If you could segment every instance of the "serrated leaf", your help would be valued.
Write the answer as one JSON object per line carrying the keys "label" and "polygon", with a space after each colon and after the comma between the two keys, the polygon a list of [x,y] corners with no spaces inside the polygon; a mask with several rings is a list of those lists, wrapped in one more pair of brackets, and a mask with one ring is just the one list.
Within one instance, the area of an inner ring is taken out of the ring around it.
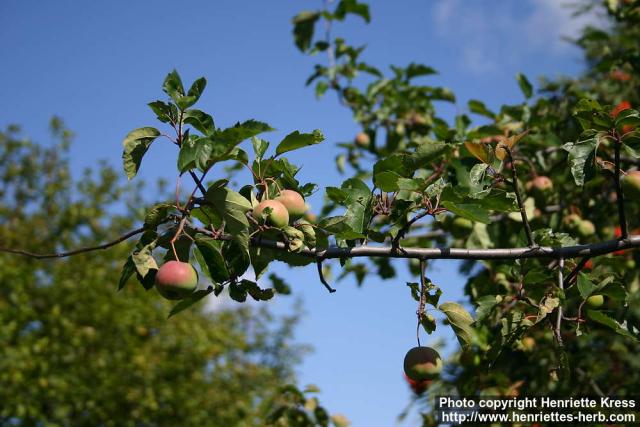
{"label": "serrated leaf", "polygon": [[213,119],[210,115],[200,110],[194,109],[189,109],[184,112],[183,119],[184,123],[189,124],[197,130],[205,135],[211,135],[215,131],[215,127]]}
{"label": "serrated leaf", "polygon": [[128,179],[132,179],[137,174],[142,160],[152,142],[161,134],[156,128],[150,127],[143,127],[131,131],[125,138],[123,142],[124,149],[122,157],[124,169]]}
{"label": "serrated leaf", "polygon": [[586,312],[587,317],[592,320],[605,326],[610,328],[619,334],[638,342],[638,338],[632,334],[615,320],[600,311],[587,309]]}
{"label": "serrated leaf", "polygon": [[318,144],[324,140],[324,137],[320,130],[315,129],[312,133],[301,134],[299,131],[295,131],[286,136],[278,145],[276,149],[276,157],[284,153],[311,145]]}
{"label": "serrated leaf", "polygon": [[169,203],[160,203],[155,205],[150,209],[146,212],[144,223],[148,228],[155,228],[167,217],[168,213],[173,207],[173,205]]}
{"label": "serrated leaf", "polygon": [[170,312],[168,317],[170,318],[175,315],[181,312],[190,307],[214,291],[214,287],[210,286],[206,289],[197,290],[182,300],[173,307]]}
{"label": "serrated leaf", "polygon": [[591,179],[595,176],[595,154],[599,143],[597,134],[593,131],[589,131],[582,135],[580,140],[575,143],[570,142],[563,145],[562,148],[569,153],[569,162],[571,169],[571,173],[577,186],[583,186],[585,182]]}
{"label": "serrated leaf", "polygon": [[446,302],[437,307],[447,318],[452,328],[458,339],[463,350],[467,350],[471,346],[473,337],[473,330],[472,325],[474,321],[470,314],[459,304],[452,302]]}

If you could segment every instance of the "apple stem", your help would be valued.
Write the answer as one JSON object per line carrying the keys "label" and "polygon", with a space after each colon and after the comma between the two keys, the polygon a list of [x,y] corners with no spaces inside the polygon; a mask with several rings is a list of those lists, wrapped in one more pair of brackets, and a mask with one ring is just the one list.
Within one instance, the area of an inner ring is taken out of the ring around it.
{"label": "apple stem", "polygon": [[516,196],[516,200],[518,205],[526,235],[528,246],[533,248],[537,246],[533,238],[532,233],[522,198],[519,188],[517,176],[517,172],[514,158],[513,158],[511,150],[507,147],[505,147],[506,152],[509,159],[512,176],[512,185]]}

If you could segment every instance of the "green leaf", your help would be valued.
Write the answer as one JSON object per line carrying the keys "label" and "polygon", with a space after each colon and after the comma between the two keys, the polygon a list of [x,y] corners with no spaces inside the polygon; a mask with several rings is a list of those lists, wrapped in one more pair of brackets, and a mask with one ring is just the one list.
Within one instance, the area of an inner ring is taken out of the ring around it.
{"label": "green leaf", "polygon": [[178,303],[172,308],[168,317],[170,318],[175,315],[183,311],[199,301],[213,292],[214,287],[210,286],[206,289],[197,290],[187,297],[182,300]]}
{"label": "green leaf", "polygon": [[194,251],[195,256],[203,271],[216,283],[222,283],[229,280],[230,276],[225,263],[225,259],[221,252],[219,242],[211,238],[198,236],[195,241],[196,247]]}
{"label": "green leaf", "polygon": [[491,112],[485,105],[483,102],[476,100],[470,100],[468,103],[469,110],[474,113],[480,115],[490,118],[495,118],[495,113]]}
{"label": "green leaf", "polygon": [[409,79],[420,76],[430,75],[437,74],[437,72],[434,68],[421,64],[414,63],[410,63],[407,67],[405,73],[407,79]]}
{"label": "green leaf", "polygon": [[596,287],[594,283],[590,280],[587,274],[580,272],[577,278],[577,286],[580,294],[583,299],[585,299],[590,296]]}
{"label": "green leaf", "polygon": [[360,3],[356,0],[340,0],[340,2],[335,10],[334,15],[338,20],[343,20],[347,14],[353,14],[361,16],[368,24],[371,20],[369,10],[369,6],[364,3]]}
{"label": "green leaf", "polygon": [[181,97],[185,95],[183,85],[180,77],[177,71],[175,69],[166,76],[163,85],[163,91],[172,98],[174,102],[178,103],[178,101]]}
{"label": "green leaf", "polygon": [[476,300],[477,305],[476,312],[476,317],[478,322],[482,322],[493,310],[498,304],[497,300],[495,295],[488,295],[481,297]]}
{"label": "green leaf", "polygon": [[131,258],[136,270],[139,279],[146,289],[153,287],[153,280],[158,269],[157,263],[156,262],[152,255],[152,251],[156,244],[155,241],[132,253]]}
{"label": "green leaf", "polygon": [[190,109],[185,111],[183,115],[183,119],[184,123],[189,124],[197,130],[205,135],[210,135],[214,133],[215,129],[213,118],[208,114],[202,111],[195,109]]}
{"label": "green leaf", "polygon": [[144,222],[145,226],[149,228],[155,228],[167,217],[168,213],[173,207],[173,205],[169,203],[161,203],[155,205],[147,211]]}
{"label": "green leaf", "polygon": [[301,52],[305,52],[309,49],[313,36],[315,24],[320,16],[320,12],[304,11],[294,17],[292,21],[294,25],[293,33],[295,44]]}
{"label": "green leaf", "polygon": [[595,164],[596,150],[599,144],[599,134],[594,131],[587,131],[582,135],[580,140],[575,143],[570,142],[563,145],[562,148],[569,153],[569,163],[571,168],[571,172],[574,178],[576,185],[583,186],[585,182],[591,180],[595,175]]}
{"label": "green leaf", "polygon": [[261,159],[262,159],[267,150],[269,146],[269,142],[265,140],[256,137],[252,137],[252,144],[253,148],[256,158]]}
{"label": "green leaf", "polygon": [[223,144],[228,148],[235,146],[247,139],[264,132],[272,131],[275,130],[268,125],[268,124],[254,120],[248,120],[242,123],[237,123],[232,127],[217,132],[212,136],[214,142]]}
{"label": "green leaf", "polygon": [[526,76],[519,72],[516,76],[517,81],[521,91],[527,99],[531,98],[531,97],[533,93],[533,88]]}
{"label": "green leaf", "polygon": [[394,192],[399,190],[399,186],[398,181],[402,178],[398,173],[391,171],[384,171],[374,175],[373,180],[375,186],[386,192]]}
{"label": "green leaf", "polygon": [[153,110],[157,117],[160,122],[167,123],[177,123],[178,119],[178,112],[176,107],[172,104],[168,104],[162,101],[158,100],[147,104]]}
{"label": "green leaf", "polygon": [[458,339],[463,350],[467,350],[471,345],[473,337],[473,329],[471,325],[474,321],[470,314],[459,304],[452,302],[446,302],[437,307],[447,318],[452,328]]}
{"label": "green leaf", "polygon": [[237,234],[249,228],[249,224],[245,214],[253,208],[250,202],[240,194],[223,186],[213,184],[207,191],[205,198],[207,202],[207,206],[209,206],[221,217],[225,220],[227,229],[233,234]]}
{"label": "green leaf", "polygon": [[196,80],[192,85],[189,90],[186,96],[181,98],[178,104],[180,108],[184,110],[189,107],[193,105],[198,101],[202,94],[206,86],[207,82],[205,78],[201,77]]}
{"label": "green leaf", "polygon": [[294,131],[285,137],[276,148],[276,156],[280,155],[287,152],[311,145],[318,144],[324,140],[324,137],[320,130],[315,129],[312,133],[302,134],[298,131]]}
{"label": "green leaf", "polygon": [[341,189],[347,192],[348,196],[345,202],[347,209],[344,215],[345,223],[351,227],[351,229],[357,233],[364,233],[366,227],[369,221],[371,213],[372,194],[368,186],[361,180],[357,178],[352,178],[347,180],[342,184]]}
{"label": "green leaf", "polygon": [[610,317],[604,314],[600,311],[587,309],[586,312],[587,317],[592,320],[605,326],[610,328],[619,334],[638,342],[638,338],[632,334],[626,329],[622,327],[619,323]]}
{"label": "green leaf", "polygon": [[457,194],[455,190],[450,187],[446,187],[442,192],[441,197],[441,203],[443,207],[455,214],[474,221],[481,222],[486,224],[490,223],[489,211],[481,206],[479,201],[471,199],[468,200],[464,197]]}
{"label": "green leaf", "polygon": [[131,275],[136,272],[136,268],[131,256],[129,256],[123,266],[118,286],[118,291],[123,289]]}
{"label": "green leaf", "polygon": [[362,233],[354,231],[352,227],[347,223],[347,219],[343,216],[336,216],[323,219],[318,225],[319,228],[324,230],[332,234],[337,238],[347,240],[352,240],[366,237]]}
{"label": "green leaf", "polygon": [[150,127],[143,127],[131,131],[125,138],[123,142],[124,149],[122,157],[125,172],[129,180],[136,176],[143,157],[151,144],[161,133],[156,128]]}

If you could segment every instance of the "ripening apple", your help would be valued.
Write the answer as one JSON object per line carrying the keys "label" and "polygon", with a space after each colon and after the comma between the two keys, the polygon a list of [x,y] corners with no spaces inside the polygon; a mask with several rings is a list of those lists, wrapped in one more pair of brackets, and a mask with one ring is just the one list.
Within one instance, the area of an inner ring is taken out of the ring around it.
{"label": "ripening apple", "polygon": [[540,175],[542,176],[537,176],[526,184],[526,189],[529,191],[544,193],[548,192],[553,189],[553,182],[549,177]]}
{"label": "ripening apple", "polygon": [[640,171],[629,171],[621,180],[624,192],[625,195],[630,196],[637,199],[640,198]]}
{"label": "ripening apple", "polygon": [[420,395],[422,394],[428,389],[432,382],[431,380],[423,380],[419,381],[413,380],[405,375],[404,373],[403,377],[408,384],[409,386],[416,395]]}
{"label": "ripening apple", "polygon": [[577,230],[579,236],[585,238],[589,237],[594,235],[596,231],[596,228],[593,222],[589,220],[581,220],[578,225]]}
{"label": "ripening apple", "polygon": [[586,303],[589,307],[596,308],[597,308],[601,307],[604,303],[604,296],[600,294],[595,294],[597,295],[591,295],[591,296],[587,298]]}
{"label": "ripening apple", "polygon": [[368,148],[371,142],[370,136],[366,133],[365,132],[361,132],[356,135],[355,140],[355,144],[360,147],[364,148]]}
{"label": "ripening apple", "polygon": [[406,376],[414,381],[431,380],[437,377],[443,369],[443,362],[438,352],[434,348],[420,346],[422,347],[413,347],[406,355],[404,359],[404,371]]}
{"label": "ripening apple", "polygon": [[287,226],[289,222],[289,214],[286,207],[281,202],[277,200],[268,199],[261,202],[253,209],[252,215],[258,222],[262,222],[263,218],[263,213],[267,207],[271,209],[266,216],[265,220],[267,224],[280,228]]}
{"label": "ripening apple", "polygon": [[307,206],[304,199],[301,194],[295,191],[291,190],[282,190],[276,200],[283,204],[287,210],[289,215],[289,219],[295,220],[304,216],[307,210]]}
{"label": "ripening apple", "polygon": [[160,294],[167,299],[174,300],[182,299],[191,294],[195,290],[198,280],[198,276],[196,270],[188,263],[173,260],[167,262],[160,267],[155,277],[155,286]]}

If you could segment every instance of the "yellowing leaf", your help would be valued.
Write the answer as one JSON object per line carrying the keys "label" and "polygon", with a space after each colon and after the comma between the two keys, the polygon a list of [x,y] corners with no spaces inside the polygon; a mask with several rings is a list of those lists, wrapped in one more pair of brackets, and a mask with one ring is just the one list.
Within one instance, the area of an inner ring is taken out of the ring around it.
{"label": "yellowing leaf", "polygon": [[469,152],[477,158],[484,163],[489,164],[491,163],[489,157],[489,150],[485,144],[471,142],[467,141],[469,142],[465,142],[465,146]]}

